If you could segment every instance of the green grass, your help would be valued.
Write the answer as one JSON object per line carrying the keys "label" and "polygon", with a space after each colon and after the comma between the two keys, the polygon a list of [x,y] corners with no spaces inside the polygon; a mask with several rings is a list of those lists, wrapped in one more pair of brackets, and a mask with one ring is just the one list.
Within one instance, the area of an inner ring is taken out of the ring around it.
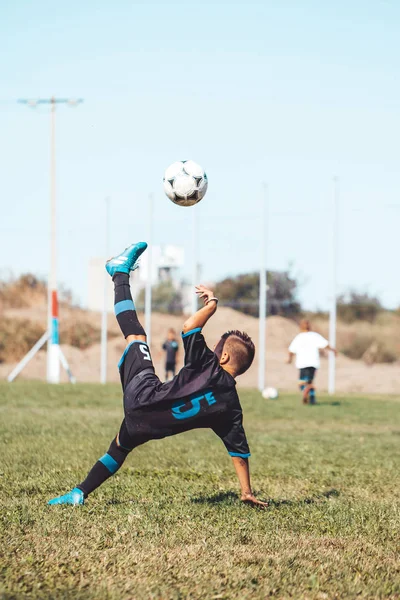
{"label": "green grass", "polygon": [[256,392],[241,392],[246,428],[253,455],[251,461],[253,485],[259,497],[271,498],[270,508],[263,513],[240,504],[237,497],[238,488],[229,456],[212,432],[198,431],[147,444],[133,452],[121,471],[90,497],[83,508],[47,507],[46,500],[78,484],[97,458],[105,452],[122,419],[121,393],[117,386],[50,386],[34,383],[0,384],[0,598],[51,598],[110,599],[172,598],[237,599],[292,598],[301,599],[400,598],[400,507],[399,484],[400,460],[400,399],[393,398],[322,397],[318,407],[303,406],[297,396],[284,395],[277,401],[263,401]]}

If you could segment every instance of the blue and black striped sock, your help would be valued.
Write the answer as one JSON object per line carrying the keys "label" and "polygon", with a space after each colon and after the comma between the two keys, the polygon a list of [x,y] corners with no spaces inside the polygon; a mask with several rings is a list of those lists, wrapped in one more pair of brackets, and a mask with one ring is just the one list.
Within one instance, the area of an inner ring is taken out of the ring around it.
{"label": "blue and black striped sock", "polygon": [[137,314],[130,290],[129,275],[124,273],[117,272],[113,277],[115,298],[114,303],[114,308],[116,317],[122,332],[125,338],[131,335],[146,335],[144,329],[138,319]]}
{"label": "blue and black striped sock", "polygon": [[315,389],[313,388],[311,388],[309,394],[310,405],[311,404],[315,404],[316,402]]}
{"label": "blue and black striped sock", "polygon": [[97,461],[88,474],[85,480],[76,487],[82,491],[86,497],[108,479],[117,472],[125,460],[130,450],[118,446],[116,440],[113,440],[106,454],[105,454]]}

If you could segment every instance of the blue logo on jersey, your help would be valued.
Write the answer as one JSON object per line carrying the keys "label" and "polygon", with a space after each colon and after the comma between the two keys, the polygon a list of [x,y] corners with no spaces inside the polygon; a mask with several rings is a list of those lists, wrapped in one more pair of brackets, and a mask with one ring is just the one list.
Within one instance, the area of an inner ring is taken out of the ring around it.
{"label": "blue logo on jersey", "polygon": [[212,392],[208,392],[203,395],[196,397],[185,403],[186,402],[179,401],[174,404],[172,410],[172,414],[175,418],[180,420],[190,418],[196,416],[200,411],[201,407],[200,402],[205,399],[209,406],[217,402]]}

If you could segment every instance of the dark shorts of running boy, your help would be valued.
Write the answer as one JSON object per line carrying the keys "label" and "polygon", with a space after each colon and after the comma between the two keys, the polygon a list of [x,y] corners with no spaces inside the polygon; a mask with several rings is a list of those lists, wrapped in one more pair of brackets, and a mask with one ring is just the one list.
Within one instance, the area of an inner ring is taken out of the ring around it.
{"label": "dark shorts of running boy", "polygon": [[314,367],[304,367],[306,368],[301,368],[299,371],[299,380],[306,383],[310,384],[313,382],[315,375],[317,369]]}

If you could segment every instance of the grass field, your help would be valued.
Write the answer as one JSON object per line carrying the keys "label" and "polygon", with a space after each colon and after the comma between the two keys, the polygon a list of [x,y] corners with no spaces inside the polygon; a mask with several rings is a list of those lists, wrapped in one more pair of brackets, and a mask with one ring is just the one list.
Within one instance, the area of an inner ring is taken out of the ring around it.
{"label": "grass field", "polygon": [[148,444],[134,451],[120,472],[90,497],[84,507],[47,507],[46,500],[78,484],[97,458],[105,452],[122,418],[121,395],[118,386],[85,385],[48,387],[39,383],[0,384],[0,518],[1,526],[0,569],[0,598],[72,598],[89,599],[196,598],[214,599],[303,598],[318,599],[347,598],[400,598],[400,398],[321,398],[318,407],[301,406],[297,396],[286,395],[275,401],[263,401],[256,392],[241,392],[246,428],[253,455],[251,461],[253,486],[259,496],[271,499],[270,508],[263,513],[242,505],[237,498],[238,489],[230,459],[220,441],[210,431],[198,431]]}

